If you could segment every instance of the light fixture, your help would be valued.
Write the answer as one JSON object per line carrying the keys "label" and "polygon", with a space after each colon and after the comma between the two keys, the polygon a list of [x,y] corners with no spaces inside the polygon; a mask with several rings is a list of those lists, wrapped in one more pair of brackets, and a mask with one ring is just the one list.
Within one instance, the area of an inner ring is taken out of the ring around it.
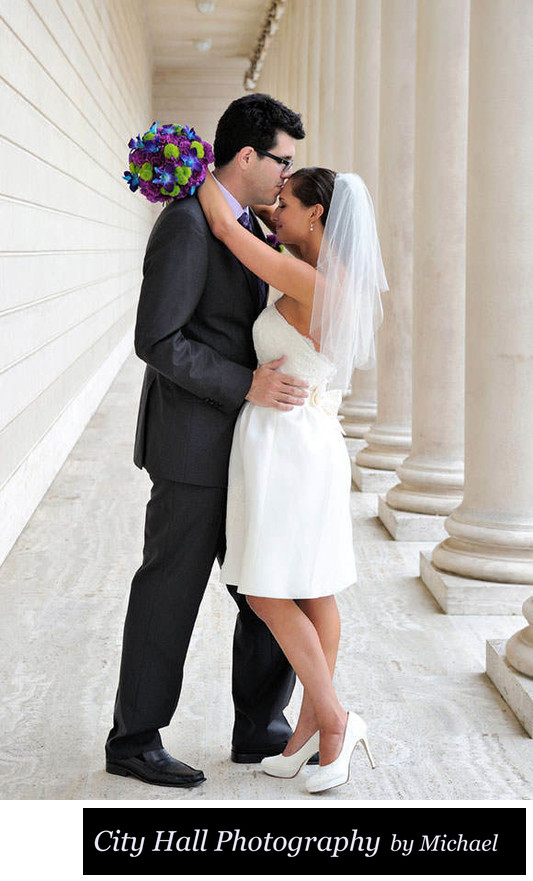
{"label": "light fixture", "polygon": [[215,0],[196,0],[196,6],[199,12],[203,14],[208,14],[214,11],[216,7],[216,3]]}
{"label": "light fixture", "polygon": [[244,76],[244,89],[251,92],[255,87],[272,38],[279,28],[279,23],[285,11],[287,0],[271,0],[270,6],[267,13],[266,19],[254,51],[250,60],[250,66]]}
{"label": "light fixture", "polygon": [[201,40],[196,40],[194,44],[197,51],[202,52],[206,52],[210,50],[212,45],[212,39],[199,39]]}

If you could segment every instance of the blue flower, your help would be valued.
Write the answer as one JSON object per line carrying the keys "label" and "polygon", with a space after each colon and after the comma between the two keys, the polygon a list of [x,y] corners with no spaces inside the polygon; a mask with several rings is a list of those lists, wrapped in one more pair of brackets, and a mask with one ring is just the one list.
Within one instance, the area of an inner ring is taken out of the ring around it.
{"label": "blue flower", "polygon": [[159,144],[158,123],[154,122],[148,131],[143,136],[143,145],[142,149],[149,153],[157,152],[159,149]]}
{"label": "blue flower", "polygon": [[128,144],[130,150],[142,150],[149,153],[157,152],[159,148],[159,139],[157,131],[157,125],[156,123],[141,137],[139,133],[136,138],[131,138]]}
{"label": "blue flower", "polygon": [[203,166],[202,162],[196,157],[196,152],[194,148],[188,156],[183,158],[183,164],[191,168],[193,172],[198,172],[202,170]]}
{"label": "blue flower", "polygon": [[142,149],[148,153],[154,153],[158,152],[160,146],[158,136],[152,140],[144,141]]}
{"label": "blue flower", "polygon": [[139,149],[141,150],[145,148],[144,142],[139,133],[137,138],[131,138],[128,144],[130,150],[135,150]]}
{"label": "blue flower", "polygon": [[129,172],[131,171],[126,171],[123,175],[123,179],[126,180],[132,192],[134,192],[138,189],[139,185],[139,176],[135,173]]}
{"label": "blue flower", "polygon": [[175,173],[174,166],[168,165],[161,167],[154,167],[154,171],[153,184],[157,186],[161,186],[171,190],[175,183]]}

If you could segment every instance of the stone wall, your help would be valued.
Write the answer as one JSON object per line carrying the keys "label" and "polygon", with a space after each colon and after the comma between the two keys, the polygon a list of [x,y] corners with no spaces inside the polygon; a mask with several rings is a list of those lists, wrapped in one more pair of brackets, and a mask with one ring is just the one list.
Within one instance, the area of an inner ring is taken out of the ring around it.
{"label": "stone wall", "polygon": [[153,208],[138,195],[132,195],[121,177],[127,165],[128,139],[151,125],[151,47],[140,0],[56,0],[19,0],[1,3],[1,54],[2,156],[0,198],[1,247],[0,362],[0,561],[4,558],[90,418],[131,347],[133,325],[144,247],[154,216]]}

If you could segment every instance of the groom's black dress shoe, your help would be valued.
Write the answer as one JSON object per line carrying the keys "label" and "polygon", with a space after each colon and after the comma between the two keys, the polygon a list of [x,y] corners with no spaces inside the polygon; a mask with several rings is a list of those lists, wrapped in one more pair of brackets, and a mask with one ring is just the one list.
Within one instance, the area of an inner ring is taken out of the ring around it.
{"label": "groom's black dress shoe", "polygon": [[[239,750],[234,747],[231,750],[231,758],[234,763],[252,764],[261,762],[264,757],[278,755],[283,752],[287,742],[282,743],[274,746],[270,746],[257,751],[247,750]],[[319,755],[317,751],[308,761],[307,764],[314,765],[319,765]]]}
{"label": "groom's black dress shoe", "polygon": [[106,772],[121,776],[132,776],[144,782],[155,785],[181,787],[194,787],[207,780],[201,770],[197,770],[173,758],[162,747],[128,758],[106,758]]}

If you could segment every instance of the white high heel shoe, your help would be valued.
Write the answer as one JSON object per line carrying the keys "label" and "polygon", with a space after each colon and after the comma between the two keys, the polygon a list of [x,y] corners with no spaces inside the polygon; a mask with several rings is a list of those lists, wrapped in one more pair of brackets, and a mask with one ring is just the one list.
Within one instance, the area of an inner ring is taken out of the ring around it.
{"label": "white high heel shoe", "polygon": [[366,735],[367,727],[363,719],[353,712],[349,712],[345,732],[343,744],[340,754],[333,762],[323,766],[319,766],[318,770],[307,780],[306,787],[310,794],[330,789],[348,782],[350,774],[350,760],[356,745],[361,741],[364,746],[372,768],[377,767],[370,751]]}
{"label": "white high heel shoe", "polygon": [[292,778],[296,776],[304,765],[319,749],[319,732],[317,731],[311,737],[300,749],[290,756],[286,756],[282,754],[266,757],[261,762],[261,768],[268,775],[281,778]]}

